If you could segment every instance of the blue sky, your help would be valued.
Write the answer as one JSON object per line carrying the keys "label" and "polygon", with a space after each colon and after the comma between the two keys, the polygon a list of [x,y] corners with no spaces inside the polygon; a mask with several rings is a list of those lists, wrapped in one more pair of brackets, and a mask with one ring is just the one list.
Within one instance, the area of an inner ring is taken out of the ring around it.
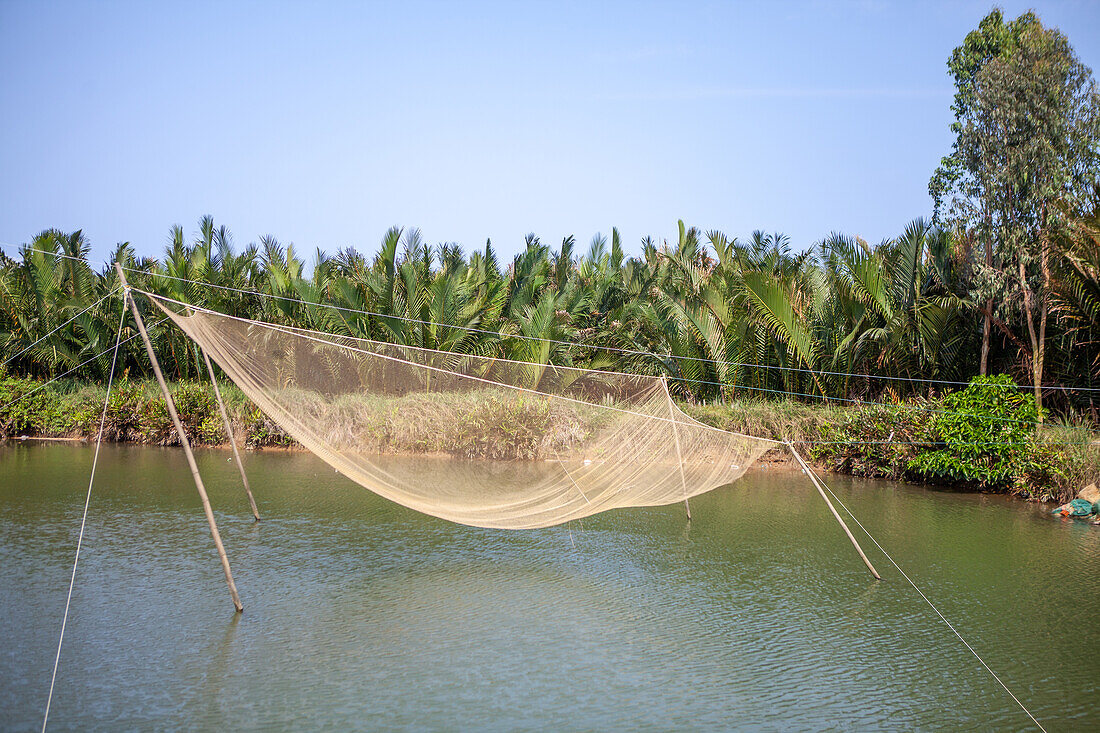
{"label": "blue sky", "polygon": [[[505,256],[517,252],[527,231],[554,245],[570,233],[584,246],[594,233],[619,228],[631,253],[643,236],[674,237],[677,220],[743,237],[755,229],[785,232],[800,249],[837,230],[875,240],[900,233],[909,219],[931,213],[926,181],[950,145],[952,87],[944,64],[950,52],[993,6],[990,2],[558,3],[57,3],[0,1],[0,243],[23,243],[43,228],[85,229],[97,258],[127,240],[143,255],[160,255],[172,223],[192,234],[204,213],[232,229],[238,247],[271,233],[306,254],[350,246],[373,252],[387,226],[419,226],[429,242],[456,241],[471,250],[490,238]],[[1100,4],[1040,1],[1001,3],[1010,18],[1033,6],[1045,24],[1063,29],[1086,65],[1100,66]]]}

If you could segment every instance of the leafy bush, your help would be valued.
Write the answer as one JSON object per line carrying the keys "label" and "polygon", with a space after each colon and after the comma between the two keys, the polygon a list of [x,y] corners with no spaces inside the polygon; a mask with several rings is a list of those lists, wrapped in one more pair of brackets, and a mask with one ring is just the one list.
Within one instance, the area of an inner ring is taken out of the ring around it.
{"label": "leafy bush", "polygon": [[221,423],[213,395],[206,385],[184,383],[177,386],[172,395],[179,416],[189,439],[192,443],[205,443],[220,442],[221,434]]}
{"label": "leafy bush", "polygon": [[259,408],[254,407],[245,414],[243,428],[245,447],[252,448],[274,446],[290,446],[295,444],[294,440],[289,436],[275,423],[268,418]]}
{"label": "leafy bush", "polygon": [[948,480],[975,485],[983,489],[1009,489],[1021,477],[1035,469],[1041,474],[1049,468],[1048,457],[1035,452],[1036,426],[1041,416],[1030,394],[1022,392],[1008,375],[975,377],[965,389],[947,396],[943,402],[943,412],[934,418],[934,435],[942,448],[923,452],[909,462],[908,468],[917,475],[932,480]]}
{"label": "leafy bush", "polygon": [[822,442],[813,445],[810,452],[813,458],[827,463],[833,470],[858,476],[887,478],[896,480],[904,478],[912,460],[931,436],[933,402],[919,401],[901,405],[864,405],[843,410],[823,432]]}
{"label": "leafy bush", "polygon": [[156,397],[143,400],[138,405],[138,424],[137,431],[140,442],[161,445],[179,444],[164,399]]}
{"label": "leafy bush", "polygon": [[228,441],[221,416],[215,409],[214,413],[207,416],[197,426],[195,430],[195,434],[197,442],[210,445],[219,445]]}
{"label": "leafy bush", "polygon": [[[177,412],[189,440],[196,444],[222,442],[224,436],[213,396],[203,384],[181,383],[171,390]],[[143,400],[137,399],[139,406],[137,431],[142,442],[164,445],[179,445],[179,439],[167,410],[166,402],[158,391],[155,396]]]}
{"label": "leafy bush", "polygon": [[0,435],[35,435],[64,433],[74,428],[72,414],[66,403],[51,387],[46,387],[40,381],[27,378],[6,377],[0,379]]}
{"label": "leafy bush", "polygon": [[[140,433],[141,407],[144,401],[144,391],[141,385],[124,379],[115,383],[107,403],[107,409],[104,421],[104,439],[112,441],[134,440]],[[94,437],[99,429],[99,424],[103,414],[104,392],[103,388],[88,388],[77,394],[74,403],[74,423],[79,432],[86,436]]]}

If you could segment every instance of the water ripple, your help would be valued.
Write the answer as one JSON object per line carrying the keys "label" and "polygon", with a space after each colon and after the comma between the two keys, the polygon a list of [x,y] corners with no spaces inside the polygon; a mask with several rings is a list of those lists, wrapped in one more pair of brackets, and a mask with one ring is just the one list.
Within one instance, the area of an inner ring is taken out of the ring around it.
{"label": "water ripple", "polygon": [[[693,500],[691,525],[680,506],[611,512],[565,526],[517,533],[462,527],[415,514],[370,495],[309,456],[275,453],[245,457],[265,521],[253,524],[230,465],[218,451],[199,453],[247,612],[234,616],[196,496],[178,452],[112,446],[104,451],[50,726],[83,730],[273,728],[542,730],[560,728],[817,730],[1023,728],[1028,721],[882,557],[873,557],[887,581],[873,582],[812,489],[798,474],[769,470]],[[1100,531],[1053,520],[1037,507],[1001,500],[834,478],[835,489],[1052,731],[1086,725],[1100,670],[1081,625],[1100,611],[1095,562],[1100,554]],[[0,651],[0,729],[29,730],[38,725],[68,578],[89,452],[72,446],[0,447],[0,626],[7,640]]]}

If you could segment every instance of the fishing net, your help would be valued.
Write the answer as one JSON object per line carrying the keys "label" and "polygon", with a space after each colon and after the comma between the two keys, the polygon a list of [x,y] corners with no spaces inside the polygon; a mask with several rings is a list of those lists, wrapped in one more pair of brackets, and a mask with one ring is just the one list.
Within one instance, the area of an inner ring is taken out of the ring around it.
{"label": "fishing net", "polygon": [[[615,508],[667,505],[733,482],[775,442],[725,431],[697,422],[674,405],[664,378],[537,364],[433,350],[327,334],[243,319],[148,296],[223,369],[227,376],[273,421],[298,442],[348,478],[386,498],[417,511],[467,525],[513,529],[551,526]],[[450,484],[413,469],[394,474],[394,462],[379,460],[386,453],[433,454],[495,460],[466,465],[463,472],[480,471],[477,480]],[[546,470],[532,471],[530,462],[542,462]]]}

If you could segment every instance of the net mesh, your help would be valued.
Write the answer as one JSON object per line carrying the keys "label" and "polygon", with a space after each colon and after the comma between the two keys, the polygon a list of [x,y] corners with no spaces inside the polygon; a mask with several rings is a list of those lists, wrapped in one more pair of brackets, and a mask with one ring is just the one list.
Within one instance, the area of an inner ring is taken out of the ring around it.
{"label": "net mesh", "polygon": [[[147,293],[224,371],[229,378],[273,421],[298,442],[350,479],[386,498],[417,511],[466,525],[512,529],[552,526],[615,508],[664,505],[682,501],[735,480],[776,442],[716,429],[693,420],[674,404],[663,378],[539,364],[446,352],[320,333],[237,318],[206,310],[163,303]],[[483,460],[484,476],[452,485],[419,477],[414,469],[395,476],[378,456],[391,453],[430,454],[513,461],[512,465]],[[526,461],[545,462],[549,471],[525,471]]]}

